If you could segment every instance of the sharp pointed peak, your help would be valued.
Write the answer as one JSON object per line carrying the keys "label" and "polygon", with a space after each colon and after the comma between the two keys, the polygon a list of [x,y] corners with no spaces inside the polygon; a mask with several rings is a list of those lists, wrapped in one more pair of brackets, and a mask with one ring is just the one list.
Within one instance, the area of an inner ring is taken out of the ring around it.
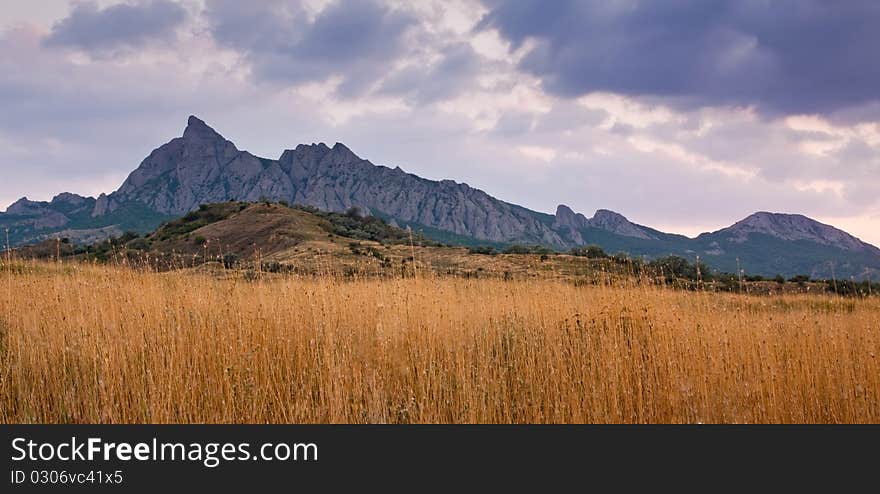
{"label": "sharp pointed peak", "polygon": [[556,209],[556,216],[562,215],[573,214],[574,214],[574,211],[568,206],[564,204],[559,204]]}
{"label": "sharp pointed peak", "polygon": [[565,227],[565,228],[578,229],[588,226],[588,221],[585,216],[579,213],[575,213],[571,208],[564,204],[559,204],[556,210],[554,224],[555,229]]}
{"label": "sharp pointed peak", "polygon": [[338,155],[343,155],[350,159],[355,160],[361,159],[349,148],[341,142],[336,142],[331,149],[331,151]]}
{"label": "sharp pointed peak", "polygon": [[350,151],[350,150],[347,146],[340,142],[335,142],[332,148],[333,149],[342,150],[346,150]]}
{"label": "sharp pointed peak", "polygon": [[223,137],[202,120],[194,115],[190,115],[187,121],[187,125],[184,131],[183,137],[185,138],[203,136],[215,136],[221,138]]}
{"label": "sharp pointed peak", "polygon": [[205,129],[214,130],[209,126],[207,125],[205,121],[199,118],[194,115],[190,115],[187,120],[187,129]]}

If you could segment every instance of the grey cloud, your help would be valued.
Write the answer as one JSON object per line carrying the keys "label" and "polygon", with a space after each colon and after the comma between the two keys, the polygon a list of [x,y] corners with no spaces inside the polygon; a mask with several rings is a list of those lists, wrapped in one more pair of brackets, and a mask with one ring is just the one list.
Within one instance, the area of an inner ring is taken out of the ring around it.
{"label": "grey cloud", "polygon": [[272,1],[259,10],[237,1],[217,0],[209,2],[205,13],[214,39],[222,46],[243,53],[255,76],[258,80],[289,84],[324,80],[332,76],[343,76],[343,86],[340,92],[347,95],[356,95],[365,91],[390,69],[390,65],[406,50],[405,33],[417,22],[414,17],[371,1],[335,2],[327,6],[311,20],[299,2]]}
{"label": "grey cloud", "polygon": [[877,194],[878,183],[849,183],[845,185],[843,192],[848,201],[859,207],[867,208],[873,205],[880,204],[880,198]]}
{"label": "grey cloud", "polygon": [[20,28],[0,34],[0,73],[5,74],[0,79],[0,134],[7,133],[16,137],[12,141],[26,140],[27,136],[83,138],[94,130],[88,125],[93,122],[106,122],[123,116],[127,118],[174,108],[180,104],[179,99],[168,97],[168,87],[161,84],[170,80],[167,72],[160,77],[154,73],[133,70],[111,63],[78,64],[70,63],[64,53],[42,49],[40,34],[32,29]]}
{"label": "grey cloud", "polygon": [[499,136],[508,138],[526,135],[532,128],[535,123],[535,116],[525,113],[517,113],[509,112],[501,115],[492,131]]}
{"label": "grey cloud", "polygon": [[615,134],[622,136],[629,136],[635,134],[635,128],[634,126],[619,122],[615,122],[609,129],[609,132]]}
{"label": "grey cloud", "polygon": [[869,146],[866,142],[859,140],[853,140],[836,153],[836,158],[842,163],[850,163],[857,164],[855,172],[863,174],[865,176],[872,176],[880,179],[880,153],[877,147]]}
{"label": "grey cloud", "polygon": [[422,104],[434,102],[447,99],[474,85],[476,76],[480,71],[484,62],[468,43],[453,43],[441,49],[441,60],[432,66],[420,65],[411,65],[396,73],[383,82],[380,92],[387,94],[403,94]]}
{"label": "grey cloud", "polygon": [[93,2],[78,3],[74,7],[69,16],[56,23],[44,41],[45,45],[51,47],[68,47],[80,49],[97,54],[111,52],[123,48],[134,48],[139,47],[152,40],[163,40],[175,37],[175,30],[187,20],[188,13],[180,4],[167,0],[151,0],[132,3],[114,5],[101,9]]}
{"label": "grey cloud", "polygon": [[595,127],[608,117],[608,113],[602,110],[586,108],[580,105],[564,104],[556,104],[551,108],[550,112],[544,115],[536,122],[535,131],[553,134],[586,127]]}
{"label": "grey cloud", "polygon": [[820,0],[685,0],[676,2],[576,0],[543,1],[539,0],[483,0],[490,9],[479,28],[495,28],[516,48],[532,38],[537,46],[521,61],[520,68],[541,77],[546,90],[566,98],[596,91],[607,91],[636,96],[659,97],[680,107],[716,105],[755,105],[764,114],[825,113],[880,100],[880,64],[876,64],[876,50],[880,43],[880,3],[870,0],[831,2]]}
{"label": "grey cloud", "polygon": [[155,145],[178,133],[187,113],[209,114],[203,109],[214,109],[221,100],[231,107],[238,102],[235,84],[208,78],[196,87],[188,83],[180,65],[154,64],[147,62],[117,63],[101,58],[86,64],[72,62],[64,51],[44,49],[42,31],[25,25],[0,33],[0,121],[0,170],[15,170],[10,181],[0,188],[0,197],[28,195],[33,198],[47,199],[64,190],[85,194],[111,191]]}

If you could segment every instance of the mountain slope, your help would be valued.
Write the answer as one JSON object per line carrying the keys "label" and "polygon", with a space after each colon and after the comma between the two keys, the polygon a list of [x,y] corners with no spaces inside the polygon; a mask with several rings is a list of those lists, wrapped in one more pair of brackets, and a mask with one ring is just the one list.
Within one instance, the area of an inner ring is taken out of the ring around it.
{"label": "mountain slope", "polygon": [[302,144],[283,152],[277,160],[258,157],[238,148],[198,118],[191,116],[182,135],[157,148],[133,171],[117,191],[93,199],[65,193],[48,202],[18,201],[0,216],[0,227],[9,228],[12,244],[34,242],[54,236],[68,237],[75,242],[85,242],[131,230],[149,232],[162,222],[198,208],[202,204],[229,201],[279,201],[310,206],[327,211],[345,211],[353,206],[401,227],[408,226],[444,242],[464,244],[540,244],[560,250],[588,244],[598,244],[607,251],[650,257],[677,255],[693,260],[697,256],[717,270],[735,271],[739,267],[753,274],[811,274],[817,277],[870,277],[880,280],[880,250],[844,232],[799,215],[757,213],[725,229],[691,239],[635,224],[616,212],[599,209],[591,219],[561,204],[554,215],[537,212],[495,198],[480,190],[449,180],[435,181],[363,160],[342,144]]}

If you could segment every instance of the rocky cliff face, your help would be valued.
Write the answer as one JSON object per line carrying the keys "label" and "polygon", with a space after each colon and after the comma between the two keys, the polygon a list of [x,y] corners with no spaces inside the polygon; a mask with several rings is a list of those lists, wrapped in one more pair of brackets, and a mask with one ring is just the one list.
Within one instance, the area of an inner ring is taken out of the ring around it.
{"label": "rocky cliff face", "polygon": [[138,202],[164,214],[179,215],[196,208],[201,204],[231,200],[256,201],[264,199],[307,205],[330,211],[342,211],[354,206],[406,223],[414,223],[488,241],[499,242],[519,241],[564,246],[565,242],[532,211],[500,201],[479,190],[448,180],[430,181],[402,171],[372,164],[360,158],[344,145],[337,143],[331,148],[323,144],[300,145],[284,152],[278,160],[262,159],[240,150],[196,117],[190,117],[184,134],[157,149],[147,157],[116,192],[99,198],[93,216],[104,215],[127,203]]}

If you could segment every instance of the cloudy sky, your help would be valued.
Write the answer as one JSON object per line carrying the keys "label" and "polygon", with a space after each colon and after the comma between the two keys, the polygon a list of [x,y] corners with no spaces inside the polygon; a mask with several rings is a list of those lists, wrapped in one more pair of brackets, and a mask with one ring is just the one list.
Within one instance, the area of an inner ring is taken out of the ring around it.
{"label": "cloudy sky", "polygon": [[299,143],[342,141],[362,157],[434,179],[449,178],[478,187],[504,200],[549,213],[561,202],[589,216],[598,208],[613,209],[642,224],[690,235],[717,229],[758,210],[802,213],[837,226],[880,246],[880,2],[804,0],[559,1],[523,0],[380,1],[274,0],[243,2],[236,0],[132,0],[128,1],[4,0],[0,18],[0,210],[21,196],[43,201],[64,190],[89,195],[113,191],[152,149],[182,133],[188,114],[196,114],[243,149],[272,159]]}

